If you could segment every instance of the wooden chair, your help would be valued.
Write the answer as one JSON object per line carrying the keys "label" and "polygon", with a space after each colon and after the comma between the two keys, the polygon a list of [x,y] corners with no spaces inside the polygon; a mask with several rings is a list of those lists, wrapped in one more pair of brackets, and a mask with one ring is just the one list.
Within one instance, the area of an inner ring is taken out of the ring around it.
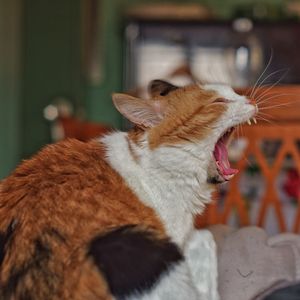
{"label": "wooden chair", "polygon": [[82,141],[87,141],[93,138],[95,138],[105,134],[109,132],[112,129],[108,126],[103,124],[90,122],[78,119],[75,117],[59,117],[57,121],[60,125],[63,133],[63,138],[75,138]]}

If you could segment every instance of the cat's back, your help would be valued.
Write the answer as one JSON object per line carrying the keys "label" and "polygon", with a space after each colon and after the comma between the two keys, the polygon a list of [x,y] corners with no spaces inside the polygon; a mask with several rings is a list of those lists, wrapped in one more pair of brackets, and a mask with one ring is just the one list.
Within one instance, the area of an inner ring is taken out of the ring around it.
{"label": "cat's back", "polygon": [[[124,180],[107,162],[105,158],[107,154],[105,147],[99,141],[83,142],[76,140],[68,140],[46,147],[31,159],[23,162],[7,179],[3,180],[0,189],[0,214],[7,216],[14,212],[21,217],[34,218],[36,224],[49,221],[54,222],[56,216],[69,222],[76,219],[76,225],[78,220],[84,221],[87,215],[90,224],[90,216],[103,222],[104,226],[123,223],[123,217],[125,223],[135,223],[140,220],[144,220],[151,210],[146,207],[136,196],[127,185]],[[1,217],[0,224],[1,229],[5,221]],[[136,213],[142,216],[135,220]],[[38,220],[37,216],[43,216],[43,220]],[[102,216],[96,217],[99,212]]]}
{"label": "cat's back", "polygon": [[106,233],[113,228],[138,224],[163,233],[162,225],[151,208],[144,205],[129,188],[117,172],[113,170],[105,160],[106,150],[100,142],[94,141],[85,143],[75,140],[68,140],[47,147],[31,159],[22,163],[10,176],[1,183],[0,190],[0,279],[1,289],[0,296],[9,299],[11,291],[18,293],[27,299],[47,299],[46,295],[57,295],[57,299],[68,299],[75,290],[81,290],[75,294],[92,299],[94,294],[96,299],[109,299],[109,295],[105,281],[96,269],[88,255],[90,243],[96,237]]}

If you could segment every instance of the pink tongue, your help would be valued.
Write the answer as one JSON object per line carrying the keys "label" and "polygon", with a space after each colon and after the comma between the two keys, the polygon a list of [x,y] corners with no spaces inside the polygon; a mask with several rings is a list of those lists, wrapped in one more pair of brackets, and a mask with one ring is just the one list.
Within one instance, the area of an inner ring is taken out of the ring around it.
{"label": "pink tongue", "polygon": [[237,172],[238,174],[238,170],[236,169],[231,168],[228,159],[228,154],[227,149],[225,145],[222,141],[219,141],[216,145],[215,147],[214,154],[215,157],[218,162],[219,168],[223,175],[227,176],[236,174]]}

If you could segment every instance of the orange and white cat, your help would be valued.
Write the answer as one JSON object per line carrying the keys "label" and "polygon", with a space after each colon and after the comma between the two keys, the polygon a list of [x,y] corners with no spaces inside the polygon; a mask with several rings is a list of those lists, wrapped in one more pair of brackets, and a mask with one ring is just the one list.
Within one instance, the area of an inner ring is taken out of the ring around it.
{"label": "orange and white cat", "polygon": [[163,81],[157,80],[151,83],[149,89],[151,99],[145,100],[122,94],[113,94],[113,101],[117,109],[136,126],[128,132],[116,132],[86,143],[70,140],[47,146],[30,160],[24,162],[8,177],[2,181],[0,188],[0,299],[9,299],[155,299],[200,299],[197,287],[197,280],[186,261],[185,248],[192,234],[194,215],[202,212],[206,204],[210,202],[214,184],[230,180],[237,171],[229,166],[226,146],[234,127],[253,118],[258,109],[254,102],[235,93],[230,87],[222,85],[193,85],[180,88]]}

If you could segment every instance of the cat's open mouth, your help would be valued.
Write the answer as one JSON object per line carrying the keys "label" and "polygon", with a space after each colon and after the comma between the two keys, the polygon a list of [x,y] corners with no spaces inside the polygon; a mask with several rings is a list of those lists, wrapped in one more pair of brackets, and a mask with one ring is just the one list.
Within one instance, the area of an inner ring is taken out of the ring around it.
{"label": "cat's open mouth", "polygon": [[230,140],[230,138],[234,130],[234,127],[232,127],[229,129],[220,137],[215,146],[214,152],[213,153],[216,165],[218,171],[220,176],[226,181],[230,180],[234,175],[238,173],[238,170],[236,169],[231,168],[228,157],[228,153],[227,148],[229,144]]}

